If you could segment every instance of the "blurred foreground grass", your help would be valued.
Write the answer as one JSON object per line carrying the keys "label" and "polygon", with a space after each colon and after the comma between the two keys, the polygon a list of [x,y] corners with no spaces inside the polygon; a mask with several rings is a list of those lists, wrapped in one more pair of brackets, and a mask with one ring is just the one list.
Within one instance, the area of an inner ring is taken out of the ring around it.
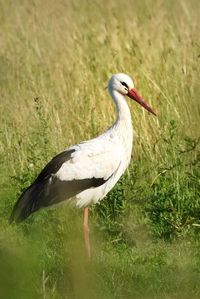
{"label": "blurred foreground grass", "polygon": [[[199,280],[200,276],[199,232],[200,228],[199,163],[199,123],[200,107],[199,102],[200,88],[198,75],[200,54],[199,31],[200,6],[198,0],[169,1],[103,1],[0,1],[0,113],[1,117],[0,136],[0,158],[1,164],[0,185],[0,298],[12,299],[35,298],[109,298],[146,299],[157,298],[200,298]],[[135,104],[130,103],[135,131],[135,136],[132,163],[128,171],[115,188],[100,205],[91,208],[91,232],[93,255],[90,264],[85,260],[82,236],[82,211],[72,209],[66,205],[38,213],[19,226],[9,226],[7,221],[13,205],[20,192],[32,181],[39,171],[53,155],[72,144],[99,134],[111,124],[114,118],[114,109],[105,88],[109,76],[117,72],[125,72],[134,77],[136,87],[157,112],[158,118],[152,117]]]}

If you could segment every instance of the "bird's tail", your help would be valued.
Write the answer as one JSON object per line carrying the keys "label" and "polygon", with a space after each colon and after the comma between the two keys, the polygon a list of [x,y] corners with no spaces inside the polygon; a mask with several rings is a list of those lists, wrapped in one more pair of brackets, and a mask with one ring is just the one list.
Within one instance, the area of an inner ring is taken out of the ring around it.
{"label": "bird's tail", "polygon": [[27,217],[38,209],[36,205],[36,199],[39,193],[38,186],[34,184],[33,184],[25,190],[19,198],[17,202],[15,204],[10,217],[9,221],[10,223],[14,222],[19,223],[26,219]]}

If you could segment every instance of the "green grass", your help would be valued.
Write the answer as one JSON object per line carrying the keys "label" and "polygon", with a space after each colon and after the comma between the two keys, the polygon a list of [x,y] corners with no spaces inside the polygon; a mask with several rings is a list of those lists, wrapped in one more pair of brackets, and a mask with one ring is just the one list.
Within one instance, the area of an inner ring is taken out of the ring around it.
{"label": "green grass", "polygon": [[[200,5],[198,0],[162,1],[145,0],[125,1],[50,1],[0,1],[0,113],[1,117],[0,136],[0,297],[8,299],[38,298],[49,299],[93,298],[102,299],[126,298],[131,299],[182,299],[200,297],[200,244],[199,147],[200,136],[199,129],[200,103],[199,66],[200,53],[199,32]],[[90,263],[86,261],[82,232],[82,211],[73,209],[65,205],[36,213],[21,225],[8,225],[8,219],[13,205],[22,190],[30,184],[47,161],[55,154],[72,144],[93,137],[105,130],[114,121],[114,107],[105,88],[110,75],[119,72],[126,72],[134,78],[136,88],[158,113],[157,118],[153,117],[133,102],[129,102],[132,113],[135,135],[132,161],[129,169],[114,189],[101,204],[91,208],[90,221],[92,249],[92,258]]]}

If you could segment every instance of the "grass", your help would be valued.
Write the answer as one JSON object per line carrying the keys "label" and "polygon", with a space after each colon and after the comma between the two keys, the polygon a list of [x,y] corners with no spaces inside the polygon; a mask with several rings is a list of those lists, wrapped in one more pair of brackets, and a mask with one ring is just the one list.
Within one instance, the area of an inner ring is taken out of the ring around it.
{"label": "grass", "polygon": [[[0,297],[8,299],[39,298],[51,299],[94,298],[161,299],[200,298],[199,280],[200,276],[199,233],[200,228],[199,163],[199,118],[200,112],[199,97],[200,93],[199,80],[199,1],[156,1],[150,0],[136,1],[36,1],[16,1],[0,1],[0,22],[1,26],[0,41],[0,113],[1,117],[0,136],[0,185]],[[31,183],[45,163],[55,154],[72,144],[93,137],[105,130],[114,121],[114,108],[105,88],[110,74],[124,72],[133,76],[137,89],[157,112],[158,118],[152,117],[134,103],[130,102],[135,132],[133,155],[129,169],[114,189],[101,204],[91,208],[90,224],[93,253],[90,264],[85,260],[82,236],[82,211],[72,209],[66,205],[57,208],[39,212],[19,226],[8,226],[8,219],[13,205],[22,190]]]}

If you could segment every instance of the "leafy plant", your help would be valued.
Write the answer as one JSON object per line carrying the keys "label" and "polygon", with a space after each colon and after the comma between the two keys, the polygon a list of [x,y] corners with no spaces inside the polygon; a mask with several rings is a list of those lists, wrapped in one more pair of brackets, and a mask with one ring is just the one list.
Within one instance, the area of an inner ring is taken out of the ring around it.
{"label": "leafy plant", "polygon": [[149,218],[150,218],[153,229],[156,236],[166,239],[170,239],[185,233],[197,230],[200,224],[199,220],[200,212],[200,196],[199,183],[200,179],[199,166],[199,154],[197,154],[196,150],[199,144],[199,139],[185,137],[182,143],[180,144],[177,138],[177,130],[174,121],[170,123],[168,136],[164,140],[166,144],[166,160],[160,167],[158,163],[158,173],[155,180],[152,185],[151,194],[146,209]]}

